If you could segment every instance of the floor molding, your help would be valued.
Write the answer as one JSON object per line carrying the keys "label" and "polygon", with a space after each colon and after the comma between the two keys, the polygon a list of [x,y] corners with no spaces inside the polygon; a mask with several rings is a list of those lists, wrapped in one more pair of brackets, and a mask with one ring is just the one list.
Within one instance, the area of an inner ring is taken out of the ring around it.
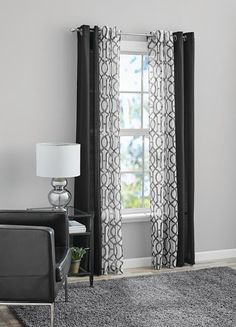
{"label": "floor molding", "polygon": [[136,258],[124,259],[124,267],[125,269],[132,268],[147,267],[151,267],[151,257],[142,257],[140,258]]}
{"label": "floor molding", "polygon": [[235,258],[236,256],[236,248],[232,249],[228,249],[211,251],[206,251],[196,252],[195,257],[196,263],[205,261],[218,260],[224,259]]}
{"label": "floor molding", "polygon": [[[213,251],[206,251],[196,252],[195,256],[196,262],[197,263],[207,261],[221,260],[222,259],[236,258],[236,248],[234,249],[217,250]],[[142,257],[138,258],[134,258],[124,259],[124,268],[126,269],[130,268],[151,267],[151,257]]]}

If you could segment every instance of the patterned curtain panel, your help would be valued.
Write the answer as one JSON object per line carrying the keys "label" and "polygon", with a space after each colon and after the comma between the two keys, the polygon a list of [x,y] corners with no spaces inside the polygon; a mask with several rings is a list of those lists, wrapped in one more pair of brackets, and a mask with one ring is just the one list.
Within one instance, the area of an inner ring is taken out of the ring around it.
{"label": "patterned curtain panel", "polygon": [[155,31],[148,39],[149,73],[149,94],[150,120],[149,141],[150,169],[151,221],[152,255],[154,268],[159,269],[163,266],[172,268],[176,267],[177,253],[178,229],[178,212],[177,189],[176,156],[175,115],[175,100],[174,77],[174,49],[173,36],[172,32],[162,31]]}
{"label": "patterned curtain panel", "polygon": [[104,274],[111,273],[122,273],[123,255],[121,225],[121,194],[120,171],[120,148],[119,125],[119,72],[120,50],[120,33],[114,28],[103,27],[99,32],[99,86],[100,90],[99,94],[100,100],[99,108],[100,114],[100,181],[101,203],[102,242],[102,270]]}

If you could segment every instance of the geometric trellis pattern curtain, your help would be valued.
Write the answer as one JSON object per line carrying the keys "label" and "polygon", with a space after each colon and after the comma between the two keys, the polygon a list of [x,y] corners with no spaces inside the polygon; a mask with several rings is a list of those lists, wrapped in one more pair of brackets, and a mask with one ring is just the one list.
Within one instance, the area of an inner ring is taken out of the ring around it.
{"label": "geometric trellis pattern curtain", "polygon": [[151,220],[152,260],[154,268],[159,269],[163,266],[171,268],[176,267],[178,242],[178,209],[177,186],[176,149],[175,116],[175,96],[174,73],[174,46],[173,33],[168,31],[157,31],[152,33],[148,38],[149,83],[149,120],[150,124],[149,131],[149,154],[150,184]]}
{"label": "geometric trellis pattern curtain", "polygon": [[102,271],[104,274],[113,273],[122,273],[123,259],[122,234],[121,231],[121,193],[120,170],[120,150],[119,103],[119,73],[120,51],[120,32],[115,28],[110,28],[106,26],[99,30],[99,104],[100,126],[100,182],[101,204],[101,223],[102,245]]}

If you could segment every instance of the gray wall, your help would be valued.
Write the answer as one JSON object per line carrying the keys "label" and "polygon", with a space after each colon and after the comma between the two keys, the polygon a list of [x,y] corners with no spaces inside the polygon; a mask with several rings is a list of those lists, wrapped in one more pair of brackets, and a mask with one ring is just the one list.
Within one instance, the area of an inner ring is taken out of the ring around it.
{"label": "gray wall", "polygon": [[[196,251],[236,248],[235,187],[236,183],[235,170],[236,164],[235,133],[236,113],[235,102],[236,44],[235,40],[236,21],[235,17],[236,7],[236,0],[178,0],[120,1],[103,0],[99,1],[59,0],[0,0],[0,164],[0,208],[22,208],[47,204],[46,194],[49,188],[49,180],[35,177],[35,143],[45,141],[75,141],[76,75],[76,35],[69,32],[69,28],[80,24],[117,25],[125,32],[142,32],[160,29],[194,31],[196,36],[196,102],[195,125],[196,144],[195,148],[196,158],[196,195],[195,199]],[[125,254],[126,258],[150,255],[149,236],[149,227],[147,223],[127,224],[123,226]]]}

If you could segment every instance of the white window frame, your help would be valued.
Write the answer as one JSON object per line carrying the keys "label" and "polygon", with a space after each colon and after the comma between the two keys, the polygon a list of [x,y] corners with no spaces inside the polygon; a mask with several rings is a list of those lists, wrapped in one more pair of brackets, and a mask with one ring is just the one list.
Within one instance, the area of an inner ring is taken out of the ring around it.
{"label": "white window frame", "polygon": [[[150,217],[150,208],[130,208],[126,209],[122,209],[121,214],[122,214],[123,222],[124,223],[142,222],[149,221]],[[134,41],[123,41],[122,39],[121,44],[121,54],[147,54],[147,44],[146,42]],[[149,130],[145,128],[141,129],[121,129],[120,132],[120,136],[133,136],[137,135],[139,136],[143,135],[144,136],[148,136]],[[122,171],[122,173],[131,172],[129,171]],[[140,94],[144,92],[141,90]],[[123,92],[121,93],[125,93],[125,91]],[[134,93],[138,93],[140,92],[136,92]]]}

